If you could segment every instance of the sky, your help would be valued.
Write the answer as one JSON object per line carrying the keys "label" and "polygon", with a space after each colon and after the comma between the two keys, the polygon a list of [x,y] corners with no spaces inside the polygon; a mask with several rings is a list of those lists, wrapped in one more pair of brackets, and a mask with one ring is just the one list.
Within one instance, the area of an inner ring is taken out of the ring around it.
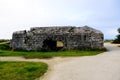
{"label": "sky", "polygon": [[103,32],[104,34],[105,39],[114,39],[118,33],[116,29],[120,28],[119,21],[120,23],[120,9],[119,11],[120,5],[120,0],[0,0],[0,39],[11,39],[12,37],[12,33],[16,31],[23,30],[28,30],[32,27],[36,27],[55,26],[84,26],[86,25],[99,30]]}

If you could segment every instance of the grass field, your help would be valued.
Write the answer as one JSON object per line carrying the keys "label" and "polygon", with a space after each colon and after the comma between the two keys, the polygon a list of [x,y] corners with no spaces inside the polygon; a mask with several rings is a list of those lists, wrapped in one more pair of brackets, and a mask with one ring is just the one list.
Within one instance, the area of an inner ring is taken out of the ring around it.
{"label": "grass field", "polygon": [[35,80],[35,79],[40,77],[41,76],[47,71],[47,66],[48,68],[47,64],[40,62],[0,62],[0,80]]}
{"label": "grass field", "polygon": [[87,51],[81,51],[77,50],[65,51],[51,52],[25,52],[13,51],[1,50],[0,52],[0,56],[22,56],[28,58],[45,58],[58,57],[58,56],[61,57],[68,57],[73,56],[71,57],[76,56],[87,56],[96,55],[101,53],[105,51],[104,50],[100,51],[101,50]]}

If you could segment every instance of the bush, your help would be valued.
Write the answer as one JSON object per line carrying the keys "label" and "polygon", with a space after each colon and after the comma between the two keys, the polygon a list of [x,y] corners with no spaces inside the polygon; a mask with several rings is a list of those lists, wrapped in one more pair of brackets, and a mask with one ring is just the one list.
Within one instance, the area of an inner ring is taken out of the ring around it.
{"label": "bush", "polygon": [[6,44],[0,44],[0,49],[3,50],[9,50],[10,48],[10,44],[8,43]]}
{"label": "bush", "polygon": [[11,40],[6,39],[0,39],[0,43],[3,42],[7,42]]}
{"label": "bush", "polygon": [[120,28],[118,28],[118,33],[119,33],[116,37],[116,39],[112,42],[115,43],[120,43]]}
{"label": "bush", "polygon": [[112,42],[115,43],[120,43],[120,35],[117,35],[117,38]]}

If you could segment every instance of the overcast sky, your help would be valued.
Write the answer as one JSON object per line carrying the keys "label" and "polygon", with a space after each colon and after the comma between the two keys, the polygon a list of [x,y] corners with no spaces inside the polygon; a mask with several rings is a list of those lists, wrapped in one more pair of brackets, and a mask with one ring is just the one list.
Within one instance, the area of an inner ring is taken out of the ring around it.
{"label": "overcast sky", "polygon": [[119,23],[120,21],[120,0],[0,0],[0,39],[7,39],[12,38],[12,34],[14,31],[25,30],[25,29],[29,30],[31,26],[32,27],[52,26],[82,26],[87,25],[94,28],[101,30],[105,35],[105,39],[114,39],[117,34],[118,34],[116,29],[120,27]]}

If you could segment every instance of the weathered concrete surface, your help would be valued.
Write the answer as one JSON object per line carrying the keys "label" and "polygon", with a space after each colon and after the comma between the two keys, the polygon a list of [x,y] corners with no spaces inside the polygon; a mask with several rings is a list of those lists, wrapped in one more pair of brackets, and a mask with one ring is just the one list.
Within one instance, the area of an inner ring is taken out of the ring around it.
{"label": "weathered concrete surface", "polygon": [[57,46],[57,41],[61,41],[64,45],[63,45],[62,49],[101,49],[104,47],[103,44],[104,37],[102,32],[98,30],[91,28],[87,26],[80,27],[70,26],[56,26],[54,27],[35,27],[30,29],[30,31],[25,31],[27,30],[22,31],[18,31],[13,33],[12,42],[11,40],[11,45],[12,49],[19,49],[31,51],[32,50],[38,51],[41,50],[57,50],[62,48],[57,47],[56,44]]}

